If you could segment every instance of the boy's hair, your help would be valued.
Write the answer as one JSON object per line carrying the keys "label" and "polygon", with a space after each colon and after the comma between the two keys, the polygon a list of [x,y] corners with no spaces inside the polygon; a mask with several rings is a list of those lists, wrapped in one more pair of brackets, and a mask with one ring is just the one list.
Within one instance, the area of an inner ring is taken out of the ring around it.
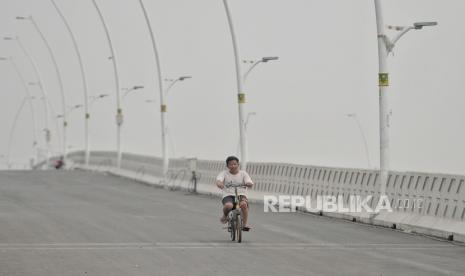
{"label": "boy's hair", "polygon": [[228,166],[229,162],[234,160],[239,163],[239,159],[237,157],[233,156],[229,156],[228,158],[227,156],[226,162],[226,166]]}

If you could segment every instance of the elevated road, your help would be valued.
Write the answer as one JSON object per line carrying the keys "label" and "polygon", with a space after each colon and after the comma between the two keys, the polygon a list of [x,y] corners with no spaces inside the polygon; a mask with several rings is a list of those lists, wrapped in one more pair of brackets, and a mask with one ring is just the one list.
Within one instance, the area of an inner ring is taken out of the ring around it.
{"label": "elevated road", "polygon": [[288,214],[263,213],[263,206],[251,204],[251,218],[252,232],[244,234],[244,242],[240,244],[231,242],[219,222],[220,212],[219,198],[187,194],[181,191],[174,192],[148,186],[121,178],[100,174],[75,171],[58,172],[54,171],[11,172],[3,171],[0,175],[0,275],[125,275],[351,275],[463,275],[465,270],[465,247],[447,242],[371,226],[300,213]]}

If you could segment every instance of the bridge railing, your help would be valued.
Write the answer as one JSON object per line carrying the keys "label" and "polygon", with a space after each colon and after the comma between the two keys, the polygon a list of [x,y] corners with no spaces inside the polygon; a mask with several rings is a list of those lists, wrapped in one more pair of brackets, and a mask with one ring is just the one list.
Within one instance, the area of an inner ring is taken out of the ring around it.
{"label": "bridge railing", "polygon": [[[398,227],[404,223],[408,225],[416,224],[421,227],[439,229],[455,233],[465,233],[465,176],[457,175],[419,173],[415,172],[397,172],[393,171],[389,174],[386,193],[395,212],[381,216],[385,225]],[[308,196],[315,200],[319,196],[341,196],[347,204],[351,195],[373,196],[369,204],[374,209],[380,196],[379,189],[379,171],[348,168],[337,168],[277,163],[261,163],[249,162],[247,170],[256,183],[254,190],[265,193]],[[162,177],[162,158],[124,153],[122,161],[122,169],[155,177]],[[218,173],[225,168],[225,161],[197,160],[197,172],[202,175],[201,183],[213,186]],[[171,181],[185,181],[189,175],[187,159],[171,159],[169,168]],[[116,152],[97,151],[92,153],[91,166],[102,167],[114,167],[116,163]],[[69,158],[80,164],[84,164],[84,152],[79,152],[69,153]],[[357,214],[352,214],[355,219]],[[372,217],[369,222],[374,222]]]}

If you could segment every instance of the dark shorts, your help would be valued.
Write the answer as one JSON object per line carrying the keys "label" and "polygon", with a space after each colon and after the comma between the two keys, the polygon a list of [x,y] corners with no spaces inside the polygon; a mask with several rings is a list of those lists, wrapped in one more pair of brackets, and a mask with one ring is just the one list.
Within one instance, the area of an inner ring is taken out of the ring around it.
{"label": "dark shorts", "polygon": [[[222,199],[222,204],[224,205],[229,202],[230,203],[234,204],[235,196],[231,195],[229,196],[227,196]],[[245,201],[247,204],[248,207],[248,201],[247,197],[243,195],[239,195],[239,202]]]}

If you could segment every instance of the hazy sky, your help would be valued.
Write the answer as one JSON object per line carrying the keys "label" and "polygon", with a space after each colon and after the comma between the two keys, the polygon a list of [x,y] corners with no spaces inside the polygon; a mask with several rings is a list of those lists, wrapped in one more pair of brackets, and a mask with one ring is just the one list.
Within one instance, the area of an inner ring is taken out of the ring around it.
{"label": "hazy sky", "polygon": [[[345,114],[356,113],[366,135],[372,168],[379,164],[378,89],[377,83],[378,63],[374,0],[230,0],[242,59],[257,59],[263,56],[280,56],[279,61],[259,65],[250,75],[245,90],[247,94],[247,112],[256,112],[249,122],[249,155],[251,161],[288,162],[315,165],[351,167],[368,167],[363,144],[357,124]],[[390,105],[393,113],[391,132],[391,169],[465,174],[465,52],[465,0],[384,0],[383,5],[385,24],[408,25],[418,21],[439,21],[439,26],[410,32],[398,42],[393,55],[389,56],[390,80]],[[168,118],[172,144],[170,153],[178,157],[185,156],[221,160],[227,155],[236,152],[238,137],[237,95],[232,44],[222,0],[145,0],[159,47],[164,78],[192,75],[192,79],[176,84],[168,98]],[[155,65],[148,33],[138,0],[97,0],[109,27],[115,47],[122,87],[145,85],[144,89],[128,95],[123,102],[124,119],[124,151],[161,156],[159,105]],[[0,0],[0,35],[18,35],[36,61],[56,115],[61,113],[61,103],[57,80],[50,58],[44,45],[30,23],[13,19],[18,15],[32,15],[48,40],[55,54],[62,74],[68,105],[82,104],[83,100],[82,86],[77,59],[67,32],[49,0]],[[114,150],[116,146],[115,101],[115,88],[110,54],[103,30],[91,0],[55,0],[71,25],[80,47],[91,95],[104,93],[112,95],[95,103],[91,113],[92,149]],[[15,115],[25,94],[20,82],[9,64],[3,61],[0,65],[1,84],[0,121],[0,154],[7,154],[8,136]],[[18,122],[12,147],[12,161],[23,163],[31,156],[32,127],[30,110],[25,107]],[[82,110],[76,110],[69,120],[69,142],[71,150],[84,149],[84,116]],[[13,56],[27,81],[36,81],[33,72],[24,56],[12,42],[0,40],[0,56]],[[44,148],[44,113],[40,100],[34,102],[37,120],[38,145]],[[52,137],[54,149],[59,150],[60,144],[54,128]],[[40,98],[38,87],[30,86],[31,93]],[[146,99],[156,99],[157,103],[147,104]]]}

